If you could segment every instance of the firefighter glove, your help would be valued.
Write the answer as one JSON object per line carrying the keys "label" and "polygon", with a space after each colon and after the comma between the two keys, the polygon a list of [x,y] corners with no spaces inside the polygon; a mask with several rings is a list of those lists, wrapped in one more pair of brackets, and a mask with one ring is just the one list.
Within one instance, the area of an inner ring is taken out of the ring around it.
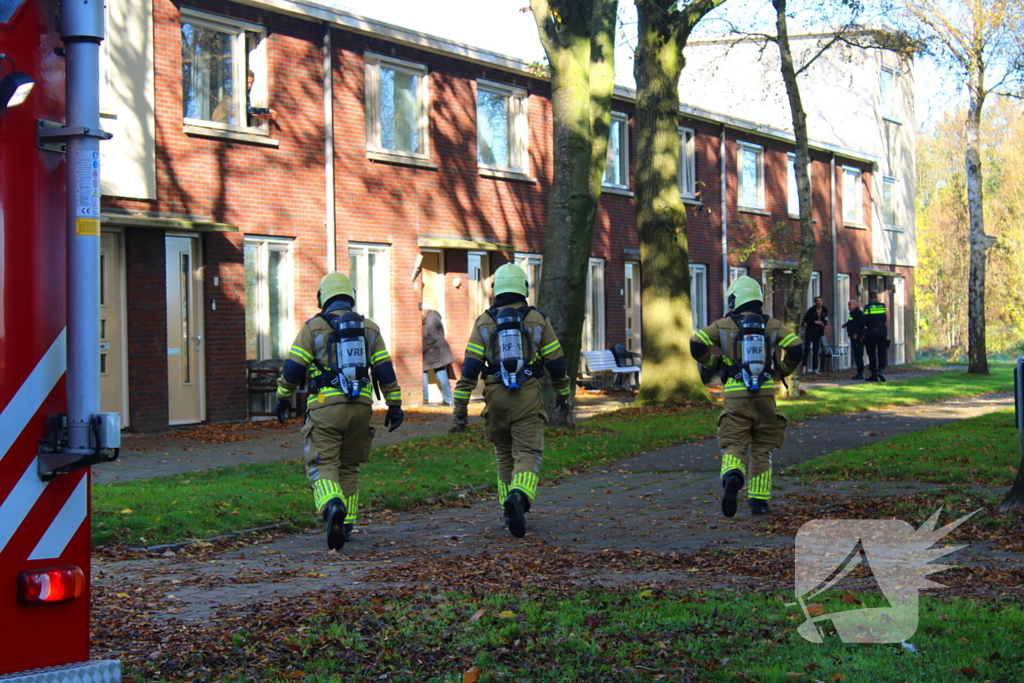
{"label": "firefighter glove", "polygon": [[387,413],[384,420],[384,425],[389,427],[389,432],[392,432],[402,424],[404,420],[404,413],[400,405],[393,405],[388,407]]}
{"label": "firefighter glove", "polygon": [[454,404],[453,413],[453,417],[454,427],[449,431],[454,432],[459,432],[465,430],[468,425],[468,409],[467,405]]}
{"label": "firefighter glove", "polygon": [[290,404],[289,399],[279,398],[276,403],[275,411],[279,422],[284,423],[288,416],[290,411]]}

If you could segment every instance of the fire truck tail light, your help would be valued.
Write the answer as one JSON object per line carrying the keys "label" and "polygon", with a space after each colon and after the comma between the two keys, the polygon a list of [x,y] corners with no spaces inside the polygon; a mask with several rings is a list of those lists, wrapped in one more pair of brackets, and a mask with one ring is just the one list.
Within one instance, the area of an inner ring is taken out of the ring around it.
{"label": "fire truck tail light", "polygon": [[19,577],[19,600],[24,604],[48,604],[72,600],[81,597],[86,585],[84,573],[80,568],[72,566],[59,566],[38,570],[22,572]]}

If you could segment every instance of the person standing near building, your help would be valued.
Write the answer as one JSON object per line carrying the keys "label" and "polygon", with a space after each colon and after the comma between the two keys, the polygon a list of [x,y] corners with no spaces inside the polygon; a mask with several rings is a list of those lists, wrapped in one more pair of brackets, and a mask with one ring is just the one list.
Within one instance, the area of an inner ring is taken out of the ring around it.
{"label": "person standing near building", "polygon": [[851,347],[851,354],[858,372],[851,379],[864,380],[864,313],[861,309],[856,299],[850,299],[847,304],[849,312],[849,318],[843,325],[847,332]]}
{"label": "person standing near building", "polygon": [[[772,451],[784,444],[787,420],[775,405],[776,382],[791,374],[799,367],[803,354],[803,342],[779,320],[762,314],[763,294],[757,281],[745,275],[736,279],[727,290],[728,315],[697,331],[690,340],[691,355],[706,369],[720,369],[723,382],[723,409],[719,419],[718,438],[722,454],[721,479],[724,491],[721,506],[723,516],[734,517],[738,506],[737,497],[746,480],[748,452],[750,460],[748,498],[751,514],[769,513],[772,471]],[[775,359],[777,349],[784,353],[780,362]]]}
{"label": "person standing near building", "polygon": [[375,430],[371,425],[373,384],[378,385],[388,407],[384,425],[394,431],[404,420],[400,388],[379,327],[354,311],[355,295],[350,278],[340,272],[332,272],[322,277],[316,299],[321,312],[304,323],[294,341],[278,382],[276,409],[279,420],[283,422],[288,413],[291,398],[304,377],[309,385],[305,423],[302,429],[307,478],[314,497],[314,505],[325,521],[328,547],[337,551],[343,547],[357,519],[359,466],[368,460]]}
{"label": "person standing near building", "polygon": [[887,331],[887,309],[884,303],[878,299],[878,291],[870,290],[869,295],[869,304],[864,312],[865,338],[865,347],[867,354],[870,374],[866,381],[876,381],[885,382],[886,378],[884,374],[887,364],[888,336]]}
{"label": "person standing near building", "polygon": [[423,390],[423,401],[427,402],[429,387],[429,373],[433,371],[440,387],[444,405],[450,407],[454,405],[452,391],[447,369],[449,365],[455,361],[451,348],[445,337],[445,332],[441,316],[436,310],[426,309],[422,311]]}
{"label": "person standing near building", "polygon": [[568,406],[570,389],[563,352],[547,315],[527,304],[528,286],[525,272],[517,265],[509,263],[498,268],[494,276],[494,305],[477,318],[467,345],[462,372],[454,393],[453,420],[457,431],[468,425],[468,401],[481,376],[485,380],[485,435],[494,446],[497,463],[498,493],[509,532],[517,538],[526,535],[526,514],[536,496],[543,450],[544,431],[547,419],[541,396],[540,379],[546,370],[550,375],[556,396],[556,406],[563,409]]}
{"label": "person standing near building", "polygon": [[819,296],[814,298],[814,305],[807,310],[802,322],[804,333],[805,352],[803,361],[805,370],[810,366],[810,373],[819,374],[821,344],[828,322],[828,309],[823,304],[823,298]]}

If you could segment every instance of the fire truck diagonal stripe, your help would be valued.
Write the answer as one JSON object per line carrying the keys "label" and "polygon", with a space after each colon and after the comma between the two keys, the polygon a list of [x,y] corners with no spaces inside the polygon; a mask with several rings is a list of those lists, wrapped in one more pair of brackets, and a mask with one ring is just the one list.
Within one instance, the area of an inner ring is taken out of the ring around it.
{"label": "fire truck diagonal stripe", "polygon": [[62,555],[69,542],[86,518],[87,504],[88,476],[83,476],[77,486],[28,558],[30,560],[56,559]]}
{"label": "fire truck diagonal stripe", "polygon": [[[7,455],[14,442],[21,434],[66,370],[66,330],[62,330],[21,387],[0,415],[0,462]],[[0,505],[0,552],[2,552],[11,538],[42,493],[47,485],[38,478],[36,459],[33,459],[13,489]]]}
{"label": "fire truck diagonal stripe", "polygon": [[0,461],[6,456],[15,440],[19,437],[24,429],[43,403],[66,370],[66,327],[61,332],[0,415]]}

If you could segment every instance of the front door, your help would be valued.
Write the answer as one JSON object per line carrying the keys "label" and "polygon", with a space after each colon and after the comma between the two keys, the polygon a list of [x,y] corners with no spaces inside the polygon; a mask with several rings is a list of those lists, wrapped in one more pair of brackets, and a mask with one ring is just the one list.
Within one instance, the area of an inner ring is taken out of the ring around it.
{"label": "front door", "polygon": [[198,299],[201,289],[198,278],[198,239],[191,237],[168,235],[165,239],[166,255],[167,346],[168,396],[168,420],[170,425],[188,424],[201,422],[204,417],[202,407],[202,374],[200,365],[202,336]]}
{"label": "front door", "polygon": [[626,349],[635,353],[642,353],[641,332],[641,297],[640,266],[639,262],[625,262],[625,283],[624,292]]}
{"label": "front door", "polygon": [[[446,322],[445,313],[445,279],[442,252],[430,250],[421,251],[422,259],[420,274],[421,282],[421,302],[422,310],[435,310],[441,315],[442,323]],[[429,371],[428,381],[425,385],[426,392],[423,398],[424,402],[440,403],[443,399],[433,371]]]}
{"label": "front door", "polygon": [[126,401],[127,393],[123,384],[125,375],[122,335],[124,314],[123,309],[121,233],[103,231],[101,238],[100,267],[100,377],[101,411],[120,413],[122,427],[129,427],[129,413]]}

